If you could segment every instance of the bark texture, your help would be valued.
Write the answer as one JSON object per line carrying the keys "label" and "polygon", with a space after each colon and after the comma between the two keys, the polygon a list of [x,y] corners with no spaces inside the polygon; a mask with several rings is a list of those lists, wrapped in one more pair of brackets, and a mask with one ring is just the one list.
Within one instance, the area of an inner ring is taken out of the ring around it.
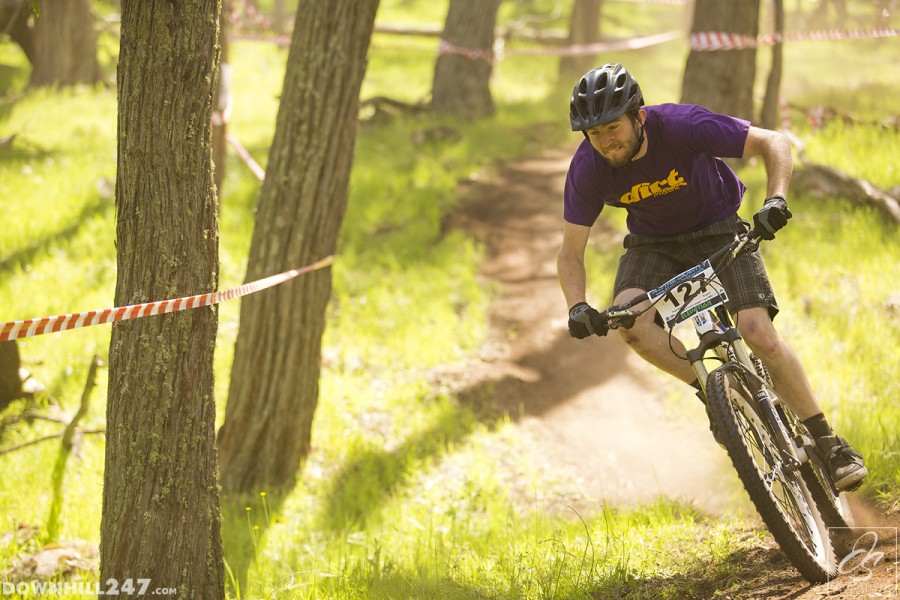
{"label": "bark texture", "polygon": [[[177,598],[224,598],[224,578],[214,434],[213,357],[218,314],[211,308],[202,308],[114,324],[110,348],[106,453],[101,530],[101,581],[146,578],[156,587],[177,587]],[[116,236],[118,276],[115,297],[117,306],[215,291],[218,277],[218,226],[211,156],[211,108],[218,58],[219,0],[123,0],[118,85],[118,163],[116,192],[117,226]]]}
{"label": "bark texture", "polygon": [[226,176],[227,160],[227,120],[230,114],[232,98],[231,85],[232,78],[228,54],[228,10],[222,10],[219,22],[219,32],[220,58],[218,80],[214,95],[213,104],[214,110],[212,142],[213,146],[214,178],[216,186],[217,196],[221,198],[223,184]]}
{"label": "bark texture", "polygon": [[[366,58],[378,0],[336,0],[326,3],[302,0],[298,7],[274,137],[269,155],[266,176],[259,198],[247,272],[248,281],[308,264],[335,252],[346,203],[357,128],[359,93],[366,66]],[[309,449],[312,421],[317,402],[325,311],[331,292],[331,271],[317,271],[243,300],[224,424],[218,433],[222,487],[225,492],[273,491],[291,487]]]}
{"label": "bark texture", "polygon": [[[753,118],[753,92],[756,52],[755,48],[708,51],[690,50],[684,74],[681,102],[702,105],[714,111],[750,120]],[[738,2],[723,2],[719,0],[696,0],[692,29],[692,33],[721,32],[746,36],[755,40],[758,34],[759,0],[742,0]]]}
{"label": "bark texture", "polygon": [[469,118],[485,117],[493,114],[494,107],[489,85],[493,61],[494,30],[500,0],[450,0],[440,52],[436,63],[432,91],[432,108],[437,113]]}

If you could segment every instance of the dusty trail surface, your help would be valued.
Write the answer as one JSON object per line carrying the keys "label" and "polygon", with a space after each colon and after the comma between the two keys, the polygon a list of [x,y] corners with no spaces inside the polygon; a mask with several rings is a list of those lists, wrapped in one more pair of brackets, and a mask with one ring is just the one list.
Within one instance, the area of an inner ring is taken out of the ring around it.
{"label": "dusty trail surface", "polygon": [[[447,227],[462,229],[482,242],[487,250],[482,272],[486,283],[498,286],[490,314],[493,340],[477,364],[468,364],[458,376],[465,389],[489,390],[495,402],[521,424],[535,454],[543,459],[550,470],[575,483],[567,502],[580,509],[596,511],[602,504],[629,505],[648,502],[660,496],[686,500],[711,515],[740,511],[755,514],[723,451],[713,442],[702,407],[685,384],[668,380],[634,354],[614,333],[603,339],[573,340],[566,330],[566,305],[556,278],[555,262],[562,235],[562,190],[572,147],[504,166],[487,178],[463,184],[461,209],[448,218]],[[726,597],[783,598],[843,598],[896,596],[896,548],[885,548],[887,556],[872,579],[857,581],[844,578],[826,586],[810,587],[786,562],[773,542],[748,555],[739,552],[734,558],[747,568],[738,594]],[[597,248],[619,253],[622,235],[596,224],[590,241]],[[856,510],[867,525],[897,525],[897,518],[878,514],[861,504]],[[597,305],[605,298],[590,298]]]}
{"label": "dusty trail surface", "polygon": [[[566,304],[556,277],[556,254],[562,238],[562,190],[570,153],[564,150],[504,167],[494,176],[467,186],[461,211],[452,217],[452,226],[462,228],[485,243],[487,257],[482,269],[483,278],[500,286],[490,312],[495,341],[493,352],[479,376],[493,382],[494,400],[528,425],[543,456],[573,474],[582,483],[588,501],[627,504],[649,502],[660,495],[689,500],[708,511],[719,512],[732,502],[739,486],[707,428],[702,407],[687,386],[664,378],[635,354],[615,334],[575,341],[566,330]],[[618,253],[622,235],[606,229],[598,222],[591,238],[596,246]],[[685,397],[674,407],[671,399],[680,392]],[[596,306],[606,299],[594,298]]]}

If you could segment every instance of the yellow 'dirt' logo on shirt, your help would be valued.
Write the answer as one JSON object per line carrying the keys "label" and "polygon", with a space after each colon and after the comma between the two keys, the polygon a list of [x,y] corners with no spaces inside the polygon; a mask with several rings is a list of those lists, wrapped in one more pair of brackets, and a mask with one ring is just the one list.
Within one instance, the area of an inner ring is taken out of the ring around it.
{"label": "yellow 'dirt' logo on shirt", "polygon": [[620,203],[627,204],[635,203],[649,197],[655,197],[667,194],[687,185],[686,181],[679,175],[677,170],[673,169],[666,179],[650,183],[643,183],[633,186],[630,192],[625,193],[620,199]]}

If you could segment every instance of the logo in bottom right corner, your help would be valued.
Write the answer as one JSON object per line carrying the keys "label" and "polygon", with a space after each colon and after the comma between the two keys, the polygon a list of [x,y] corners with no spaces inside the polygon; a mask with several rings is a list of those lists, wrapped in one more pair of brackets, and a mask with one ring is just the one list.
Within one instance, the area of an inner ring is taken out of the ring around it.
{"label": "logo in bottom right corner", "polygon": [[843,590],[849,592],[855,587],[860,591],[865,588],[865,596],[883,598],[900,596],[900,563],[898,563],[898,540],[898,528],[881,526],[869,527],[828,527],[829,532],[833,540],[838,540],[843,551],[838,553],[837,574],[827,582],[829,586],[840,583]]}

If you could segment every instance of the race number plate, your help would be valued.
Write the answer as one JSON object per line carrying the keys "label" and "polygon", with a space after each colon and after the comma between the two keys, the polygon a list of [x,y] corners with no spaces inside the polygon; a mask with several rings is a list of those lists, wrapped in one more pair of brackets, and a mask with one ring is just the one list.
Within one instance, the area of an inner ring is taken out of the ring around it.
{"label": "race number plate", "polygon": [[[676,325],[699,313],[723,304],[729,300],[724,289],[715,277],[715,273],[709,261],[705,262],[678,275],[649,293],[648,296],[651,301],[660,300],[655,306],[669,331]],[[706,283],[706,288],[697,293],[703,283]],[[689,298],[688,302],[685,307],[685,301]]]}

